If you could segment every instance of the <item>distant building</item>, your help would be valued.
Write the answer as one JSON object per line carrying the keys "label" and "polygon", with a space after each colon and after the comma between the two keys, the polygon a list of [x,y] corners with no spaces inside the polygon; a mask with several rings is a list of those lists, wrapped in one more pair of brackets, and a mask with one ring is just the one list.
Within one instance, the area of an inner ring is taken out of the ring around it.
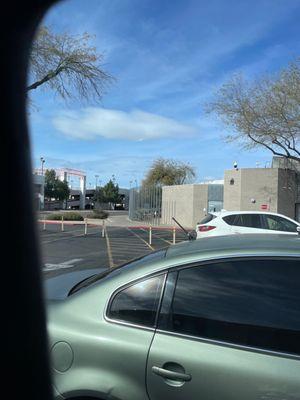
{"label": "distant building", "polygon": [[236,167],[232,170],[226,170],[224,173],[224,181],[215,181],[205,182],[201,184],[194,184],[170,186],[166,186],[162,188],[162,196],[161,223],[168,224],[172,223],[172,217],[175,217],[183,225],[189,227],[194,227],[205,216],[207,212],[224,210],[233,211],[269,211],[279,213],[300,221],[300,163],[279,157],[274,157],[270,168],[244,168],[240,169]]}
{"label": "distant building", "polygon": [[191,184],[168,186],[164,186],[162,189],[162,197],[161,224],[173,224],[172,217],[176,218],[178,222],[188,227],[192,227],[210,211],[220,211],[223,207],[223,184],[217,183],[202,183],[198,184]]}

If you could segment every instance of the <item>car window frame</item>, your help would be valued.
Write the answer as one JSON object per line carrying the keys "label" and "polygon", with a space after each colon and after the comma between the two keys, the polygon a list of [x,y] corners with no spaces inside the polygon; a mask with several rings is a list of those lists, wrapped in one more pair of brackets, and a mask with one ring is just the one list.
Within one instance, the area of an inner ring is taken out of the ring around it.
{"label": "car window frame", "polygon": [[177,274],[175,280],[173,277],[172,288],[172,299],[165,299],[165,289],[164,290],[157,321],[156,333],[159,333],[173,336],[189,340],[225,347],[231,348],[263,354],[272,355],[285,358],[300,360],[300,354],[291,353],[278,350],[274,350],[253,346],[240,344],[216,339],[212,339],[185,333],[181,333],[170,330],[164,326],[161,320],[161,310],[164,309],[169,310],[169,316],[172,306],[179,272],[182,270],[200,266],[208,266],[219,262],[242,261],[251,260],[255,261],[268,260],[281,260],[300,261],[300,257],[294,254],[280,255],[270,256],[269,255],[263,256],[256,255],[252,256],[250,255],[234,257],[224,257],[217,259],[200,261],[174,267],[169,270],[165,283],[165,288],[166,288],[172,272]]}
{"label": "car window frame", "polygon": [[[155,331],[157,327],[160,310],[164,294],[168,273],[168,269],[164,269],[164,270],[149,274],[139,278],[126,283],[120,286],[112,292],[108,299],[107,303],[104,309],[104,318],[106,322],[123,325],[126,326],[133,327],[146,330]],[[152,278],[158,277],[160,276],[164,276],[162,284],[161,292],[160,294],[156,312],[155,321],[152,327],[130,322],[115,319],[110,317],[109,314],[111,306],[116,296],[125,289],[134,285]]]}

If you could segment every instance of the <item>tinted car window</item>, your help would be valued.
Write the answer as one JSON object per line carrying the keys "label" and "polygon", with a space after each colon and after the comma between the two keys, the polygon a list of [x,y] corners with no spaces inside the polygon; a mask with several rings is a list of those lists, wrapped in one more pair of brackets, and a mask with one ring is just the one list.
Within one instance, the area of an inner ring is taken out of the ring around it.
{"label": "tinted car window", "polygon": [[247,227],[256,228],[262,228],[261,220],[261,216],[258,214],[239,214],[241,215],[237,215],[232,225],[237,226]]}
{"label": "tinted car window", "polygon": [[227,224],[232,225],[234,224],[235,218],[238,216],[236,215],[227,215],[229,216],[224,216],[223,219]]}
{"label": "tinted car window", "polygon": [[300,353],[300,268],[299,261],[283,260],[247,260],[220,263],[184,269],[179,272],[172,307],[168,329],[180,333],[244,345],[280,351]]}
{"label": "tinted car window", "polygon": [[216,218],[216,216],[211,214],[209,214],[203,218],[200,222],[197,223],[200,224],[205,224],[211,221],[215,218]]}
{"label": "tinted car window", "polygon": [[297,225],[294,223],[281,217],[273,215],[265,215],[266,227],[267,228],[265,229],[282,231],[287,232],[296,232]]}
{"label": "tinted car window", "polygon": [[132,285],[122,290],[115,295],[111,304],[108,316],[113,319],[150,327],[154,325],[161,292],[164,278],[164,275],[160,275]]}

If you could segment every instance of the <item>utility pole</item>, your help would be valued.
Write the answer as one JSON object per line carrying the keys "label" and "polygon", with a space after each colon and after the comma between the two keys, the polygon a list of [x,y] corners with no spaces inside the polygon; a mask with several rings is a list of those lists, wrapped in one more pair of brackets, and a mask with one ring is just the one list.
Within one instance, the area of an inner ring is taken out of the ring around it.
{"label": "utility pole", "polygon": [[95,175],[95,190],[97,190],[97,186],[99,175]]}
{"label": "utility pole", "polygon": [[40,157],[41,163],[41,175],[43,175],[43,166],[45,162],[45,159],[42,157]]}

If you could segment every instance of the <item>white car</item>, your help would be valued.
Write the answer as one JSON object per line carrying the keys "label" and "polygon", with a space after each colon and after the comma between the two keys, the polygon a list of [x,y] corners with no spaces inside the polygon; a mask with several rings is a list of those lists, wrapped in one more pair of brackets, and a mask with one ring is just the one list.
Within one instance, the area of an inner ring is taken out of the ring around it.
{"label": "white car", "polygon": [[269,212],[247,211],[222,211],[220,212],[214,212],[210,213],[200,222],[196,225],[197,239],[204,237],[234,234],[251,233],[292,234],[296,235],[300,233],[300,224],[292,219],[283,215]]}

